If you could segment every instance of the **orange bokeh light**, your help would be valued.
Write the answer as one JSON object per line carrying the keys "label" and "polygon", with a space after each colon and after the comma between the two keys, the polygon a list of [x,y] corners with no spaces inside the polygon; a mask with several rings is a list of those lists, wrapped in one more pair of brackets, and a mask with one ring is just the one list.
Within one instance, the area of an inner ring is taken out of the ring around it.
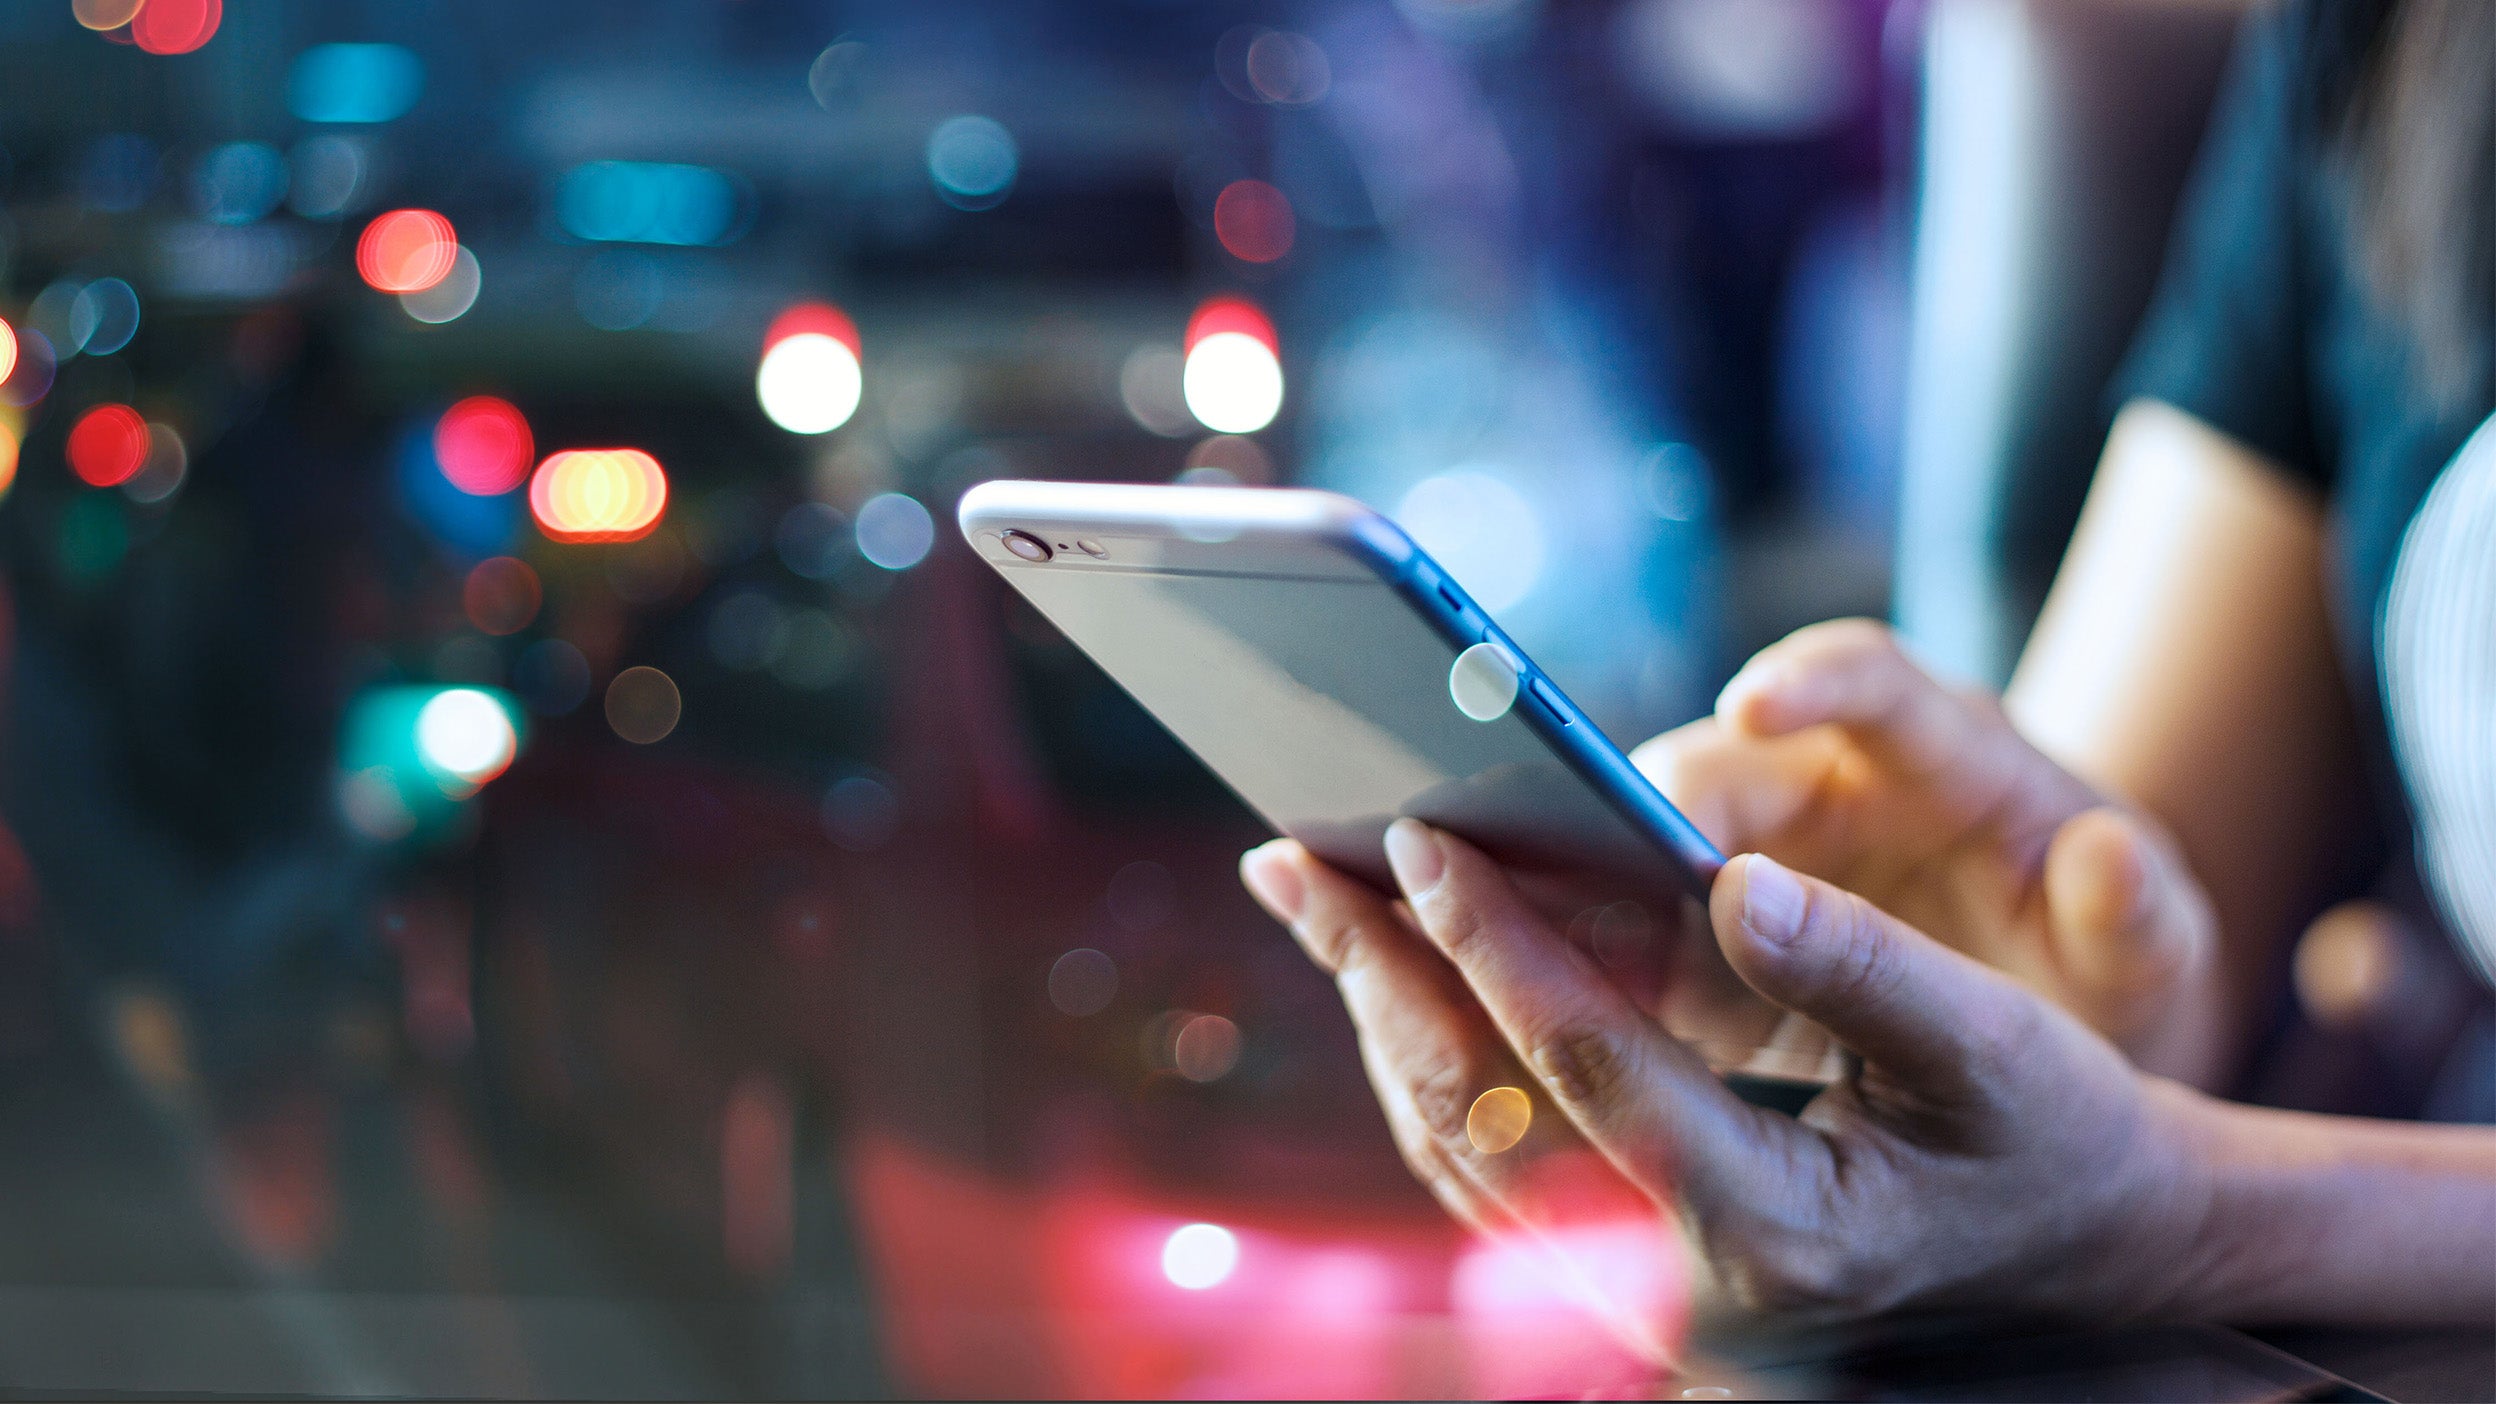
{"label": "orange bokeh light", "polygon": [[422,292],[441,282],[454,268],[459,251],[452,223],[434,210],[402,209],[386,212],[371,220],[358,242],[356,257],[359,273],[369,285],[380,291],[398,294]]}
{"label": "orange bokeh light", "polygon": [[1225,295],[1212,298],[1201,305],[1190,319],[1183,341],[1183,348],[1191,353],[1204,338],[1225,332],[1234,332],[1248,335],[1279,355],[1279,340],[1271,320],[1255,305],[1240,297]]}
{"label": "orange bokeh light", "polygon": [[5,381],[14,369],[18,354],[18,345],[14,329],[4,319],[0,319],[0,381]]}
{"label": "orange bokeh light", "polygon": [[1260,180],[1244,179],[1230,183],[1218,195],[1214,210],[1214,227],[1218,239],[1228,253],[1250,263],[1268,263],[1280,259],[1292,249],[1297,229],[1290,200],[1277,188]]}
{"label": "orange bokeh light", "polygon": [[128,405],[108,403],[90,409],[76,421],[67,438],[66,455],[73,472],[83,481],[94,487],[112,487],[127,481],[144,466],[149,448],[149,429],[142,417]]}
{"label": "orange bokeh light", "polygon": [[861,340],[854,321],[838,307],[823,302],[801,302],[790,306],[775,317],[765,332],[762,349],[767,353],[780,342],[792,336],[811,333],[828,336],[846,346],[854,356],[863,359]]}
{"label": "orange bokeh light", "polygon": [[527,478],[534,453],[533,435],[527,420],[517,407],[495,396],[474,396],[452,405],[437,422],[433,438],[435,456],[445,477],[460,490],[475,496],[496,496],[514,489]]}
{"label": "orange bokeh light", "polygon": [[5,498],[13,484],[18,470],[20,455],[20,442],[15,432],[7,422],[0,420],[0,498]]}
{"label": "orange bokeh light", "polygon": [[654,457],[635,449],[567,450],[552,455],[539,466],[529,485],[531,511],[548,538],[569,542],[619,542],[637,540],[654,530],[664,511],[668,493],[666,477]]}
{"label": "orange bokeh light", "polygon": [[146,0],[129,20],[132,41],[143,51],[163,56],[190,53],[206,45],[216,34],[222,19],[222,0]]}
{"label": "orange bokeh light", "polygon": [[74,17],[81,26],[98,32],[111,31],[131,22],[140,8],[140,0],[73,0],[72,7]]}

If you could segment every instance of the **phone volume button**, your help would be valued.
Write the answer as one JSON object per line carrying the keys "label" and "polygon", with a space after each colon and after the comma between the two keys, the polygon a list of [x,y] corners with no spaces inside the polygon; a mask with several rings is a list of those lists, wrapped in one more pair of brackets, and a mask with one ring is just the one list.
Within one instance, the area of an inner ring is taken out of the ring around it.
{"label": "phone volume button", "polygon": [[1550,718],[1563,727],[1571,724],[1566,714],[1562,709],[1556,689],[1540,678],[1530,680],[1529,690],[1536,701]]}

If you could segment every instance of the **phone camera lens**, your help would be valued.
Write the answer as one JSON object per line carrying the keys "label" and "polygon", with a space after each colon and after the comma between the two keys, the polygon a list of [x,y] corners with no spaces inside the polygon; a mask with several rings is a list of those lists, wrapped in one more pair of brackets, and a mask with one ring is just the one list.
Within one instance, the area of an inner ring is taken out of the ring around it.
{"label": "phone camera lens", "polygon": [[1089,539],[1077,539],[1074,544],[1077,548],[1090,557],[1097,559],[1105,559],[1109,553],[1099,542]]}
{"label": "phone camera lens", "polygon": [[1052,559],[1053,551],[1048,543],[1029,533],[1019,530],[1007,530],[1001,533],[1001,540],[1006,549],[1024,560],[1036,563],[1044,563]]}

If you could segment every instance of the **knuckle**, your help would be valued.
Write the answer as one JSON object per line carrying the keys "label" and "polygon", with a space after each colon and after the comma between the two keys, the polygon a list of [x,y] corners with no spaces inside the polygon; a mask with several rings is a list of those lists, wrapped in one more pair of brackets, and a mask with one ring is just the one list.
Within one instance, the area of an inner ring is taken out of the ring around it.
{"label": "knuckle", "polygon": [[1409,1090],[1419,1130],[1433,1154],[1462,1153],[1471,1147],[1466,1124],[1475,1098],[1489,1085],[1469,1059],[1456,1058],[1437,1062],[1412,1080]]}
{"label": "knuckle", "polygon": [[1834,620],[1811,626],[1795,635],[1795,642],[1808,645],[1808,651],[1828,663],[1839,664],[1883,663],[1904,658],[1893,632],[1885,623],[1874,619],[1858,617]]}
{"label": "knuckle", "polygon": [[1462,900],[1449,889],[1453,884],[1449,878],[1442,878],[1440,884],[1415,903],[1416,914],[1435,937],[1445,954],[1459,966],[1466,965],[1481,954],[1495,936],[1495,928],[1472,903]]}
{"label": "knuckle", "polygon": [[1965,1079],[1970,1087],[2005,1101],[2022,1079],[2022,1071],[2044,1033],[2040,1026],[2043,1005],[2029,999],[1993,1001],[1988,1007],[1971,1012],[1961,1029]]}
{"label": "knuckle", "polygon": [[1825,922],[1833,937],[1819,957],[1819,968],[1807,975],[1825,1001],[1833,1005],[1866,1005],[1887,1002],[1905,977],[1901,954],[1895,943],[1857,898],[1832,899],[1821,893],[1807,890],[1803,930]]}
{"label": "knuckle", "polygon": [[1750,1245],[1726,1275],[1738,1301],[1749,1310],[1782,1315],[1854,1314],[1876,1298],[1871,1276],[1859,1259],[1828,1236],[1778,1232]]}
{"label": "knuckle", "polygon": [[1563,1103],[1598,1109],[1621,1102],[1635,1078],[1637,1059],[1633,1047],[1616,1032],[1597,1024],[1572,1020],[1555,1025],[1532,1040],[1528,1060],[1537,1078]]}

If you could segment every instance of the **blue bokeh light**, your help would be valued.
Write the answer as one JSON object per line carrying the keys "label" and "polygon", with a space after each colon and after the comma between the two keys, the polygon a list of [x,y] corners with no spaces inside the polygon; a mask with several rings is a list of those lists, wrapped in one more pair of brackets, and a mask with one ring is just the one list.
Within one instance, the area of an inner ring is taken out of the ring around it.
{"label": "blue bokeh light", "polygon": [[342,124],[371,124],[389,122],[407,113],[422,94],[425,73],[420,58],[402,46],[379,43],[329,43],[309,49],[295,59],[289,85],[289,108],[303,121]]}
{"label": "blue bokeh light", "polygon": [[555,214],[563,230],[574,238],[595,242],[629,242],[703,247],[728,242],[741,233],[745,202],[740,182],[726,172],[695,165],[595,160],[575,167],[560,179],[555,194]]}

